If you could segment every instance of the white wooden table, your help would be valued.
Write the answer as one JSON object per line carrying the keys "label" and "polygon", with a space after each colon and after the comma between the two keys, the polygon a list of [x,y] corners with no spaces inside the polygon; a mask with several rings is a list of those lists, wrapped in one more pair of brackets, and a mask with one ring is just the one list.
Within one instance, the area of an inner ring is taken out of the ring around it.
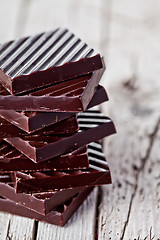
{"label": "white wooden table", "polygon": [[94,239],[105,240],[130,240],[160,240],[160,133],[159,129],[160,123],[160,34],[160,0],[83,0],[79,1],[71,0],[56,1],[52,0],[0,0],[0,43],[21,36],[33,34],[52,29],[58,26],[64,26],[69,28],[89,44],[101,52],[105,57],[107,69],[102,81],[110,96],[110,101],[102,105],[101,110],[113,119],[117,127],[118,134],[104,141],[104,148],[112,173],[113,184],[95,189],[66,226],[62,228],[43,223],[38,223],[32,220],[3,213],[0,213],[0,240],[46,239],[73,240],[85,239],[90,240]]}

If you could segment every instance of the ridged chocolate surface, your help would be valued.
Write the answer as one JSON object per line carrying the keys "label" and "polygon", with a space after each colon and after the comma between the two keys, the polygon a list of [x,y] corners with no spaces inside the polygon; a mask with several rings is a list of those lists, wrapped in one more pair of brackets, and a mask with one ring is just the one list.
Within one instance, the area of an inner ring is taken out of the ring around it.
{"label": "ridged chocolate surface", "polygon": [[93,186],[103,184],[107,184],[111,183],[110,171],[104,155],[102,151],[101,145],[98,143],[92,143],[88,145],[88,149],[89,167],[88,169],[71,171],[55,171],[57,172],[50,171],[34,172],[28,173],[16,172],[16,176],[17,180],[16,187],[17,192],[35,192],[40,191],[38,192],[49,190],[60,189],[64,189],[74,187],[78,187]]}
{"label": "ridged chocolate surface", "polygon": [[[68,30],[64,29],[58,28],[54,30],[49,32],[45,32],[35,35],[36,36],[25,37],[18,40],[12,41],[5,43],[0,46],[0,67],[2,70],[0,76],[1,81],[6,88],[12,93],[16,93],[30,89],[32,89],[36,86],[42,86],[50,84],[57,81],[60,81],[75,77],[76,76],[85,74],[101,68],[102,66],[101,60],[100,56],[96,54],[94,50]],[[46,79],[42,80],[38,80],[39,82],[37,85],[36,80],[38,76],[43,78],[46,74]],[[29,80],[35,80],[33,83]],[[72,72],[70,68],[74,68]],[[23,87],[23,82],[25,83]],[[47,78],[50,76],[50,79]]]}
{"label": "ridged chocolate surface", "polygon": [[81,41],[80,39],[66,29],[57,29],[54,31],[46,32],[33,36],[20,39],[16,41],[12,41],[7,44],[0,45],[0,66],[4,69],[5,73],[14,78],[20,75],[29,74],[35,71],[40,71],[45,70],[53,66],[58,66],[66,63],[70,61],[72,62],[80,60],[81,58],[94,56],[95,54],[94,50]]}
{"label": "ridged chocolate surface", "polygon": [[83,113],[78,114],[78,121],[79,131],[73,134],[69,134],[61,136],[62,137],[56,136],[42,136],[36,135],[11,138],[4,139],[8,142],[28,157],[34,161],[38,162],[49,159],[49,158],[57,156],[64,153],[72,151],[93,141],[97,141],[103,138],[116,132],[114,125],[111,119],[110,119],[97,111],[89,110]]}

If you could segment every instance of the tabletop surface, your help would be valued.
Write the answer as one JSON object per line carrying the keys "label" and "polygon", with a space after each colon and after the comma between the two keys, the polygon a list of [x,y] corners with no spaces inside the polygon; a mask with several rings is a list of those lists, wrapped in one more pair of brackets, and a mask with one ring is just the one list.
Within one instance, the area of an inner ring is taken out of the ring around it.
{"label": "tabletop surface", "polygon": [[0,212],[0,240],[8,239],[25,240],[43,239],[76,240],[82,239],[115,240],[156,240],[160,239],[160,133],[159,129],[160,123],[160,84],[159,80],[160,74],[160,1],[156,0],[120,0],[84,0],[80,1],[70,0],[59,1],[51,0],[0,0],[1,9],[0,20],[0,42],[49,30],[59,26],[66,27],[70,29],[85,41],[104,55],[106,66],[106,71],[101,82],[105,87],[109,95],[110,101],[101,106],[101,110],[114,120],[117,130],[117,134],[103,140],[104,149],[112,174],[112,185],[95,188],[84,203],[74,215],[65,227],[60,227]]}

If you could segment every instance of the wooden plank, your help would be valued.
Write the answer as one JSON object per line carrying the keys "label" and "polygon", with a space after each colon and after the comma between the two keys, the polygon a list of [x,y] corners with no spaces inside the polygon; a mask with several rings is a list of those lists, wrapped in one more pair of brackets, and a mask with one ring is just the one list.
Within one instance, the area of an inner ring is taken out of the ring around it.
{"label": "wooden plank", "polygon": [[26,240],[32,240],[34,236],[35,228],[34,224],[34,220],[27,218],[17,216],[13,215],[10,215],[10,223],[8,231],[7,236],[8,239],[17,240],[23,239]]}
{"label": "wooden plank", "polygon": [[[159,52],[160,30],[159,25],[160,17],[159,13],[160,5],[159,1],[155,0],[154,1],[148,0],[147,1],[143,0],[140,3],[138,0],[134,1],[122,0],[123,1],[113,0],[112,5],[113,11],[110,18],[110,33],[108,36],[108,40],[106,43],[103,34],[101,36],[101,41],[104,43],[102,47],[102,51],[106,57],[107,66],[108,66],[106,73],[106,79],[110,82],[117,81],[124,82],[133,77],[135,70],[140,79],[139,84],[143,84],[147,85],[145,90],[149,90],[151,80],[155,80],[156,86],[160,89],[158,82],[158,77],[160,73],[159,61],[156,60],[159,58]],[[105,34],[105,27],[106,23],[102,17],[102,30]]]}
{"label": "wooden plank", "polygon": [[[4,240],[5,239],[32,239],[32,233],[31,229],[33,229],[34,223],[33,219],[32,221],[27,219],[14,216],[6,213],[0,212],[0,239]],[[1,18],[0,25],[1,30],[0,37],[0,42],[7,41],[15,38],[16,36],[16,30],[19,26],[18,21],[19,13],[21,10],[21,3],[25,1],[18,0],[14,0],[16,1],[8,0],[4,1],[0,0],[1,9],[1,13],[0,20]]]}
{"label": "wooden plank", "polygon": [[96,214],[97,194],[97,188],[94,189],[94,190],[88,197],[69,221],[64,227],[60,227],[45,223],[43,223],[39,222],[38,227],[37,236],[37,240],[41,240],[45,239],[50,240],[54,239],[59,240],[66,240],[70,239],[75,240],[83,240],[87,239],[94,240],[95,238],[95,218]]}
{"label": "wooden plank", "polygon": [[[148,147],[145,152],[146,145],[142,139],[143,137],[146,141],[148,136],[142,135],[138,137],[132,136],[132,140],[126,139],[129,134],[129,128],[123,134],[122,132],[119,139],[108,142],[108,146],[106,150],[106,155],[108,151],[108,159],[112,172],[113,181],[113,185],[108,188],[104,187],[103,190],[102,201],[100,206],[99,215],[99,239],[139,239],[144,239],[144,234],[145,237],[149,234],[148,229],[153,229],[153,222],[150,221],[151,218],[146,217],[146,221],[144,221],[143,217],[152,211],[153,202],[152,196],[152,192],[148,184],[148,180],[144,185],[143,174],[142,177],[140,173],[144,171],[143,162],[151,160],[148,156],[148,151],[152,145],[151,138],[148,142]],[[141,154],[139,148],[143,148],[143,149],[146,154],[144,157],[137,156]],[[158,123],[155,120],[155,127],[154,136],[156,135]],[[159,223],[155,221],[155,225],[154,229],[159,227]],[[157,209],[158,205],[154,198],[155,209]],[[154,177],[150,175],[151,181],[155,183]],[[123,148],[119,141],[123,141],[124,146]],[[159,212],[155,210],[157,216],[159,216]],[[154,230],[151,232],[155,235],[159,232],[153,232]],[[135,128],[137,133],[140,129],[139,128]],[[141,192],[142,189],[146,189],[142,193]],[[141,176],[142,180],[139,180],[140,176]],[[144,131],[146,132],[147,126]],[[143,230],[147,227],[146,231]],[[134,144],[134,141],[138,143]],[[116,148],[116,154],[114,152]],[[146,201],[148,203],[145,205]],[[142,231],[144,231],[142,236]],[[124,134],[124,137],[121,136]],[[148,128],[150,127],[148,124]]]}
{"label": "wooden plank", "polygon": [[132,202],[132,206],[128,223],[125,232],[124,239],[127,239],[128,235],[131,238],[135,238],[135,236],[140,239],[160,239],[160,231],[159,227],[160,217],[159,209],[160,193],[160,187],[159,180],[160,172],[159,174],[160,156],[160,152],[159,148],[160,140],[160,129],[155,139],[154,140],[154,144],[152,148],[150,158],[145,162],[145,166],[139,172],[137,182],[137,186],[134,197]]}
{"label": "wooden plank", "polygon": [[10,219],[10,215],[6,213],[0,212],[0,240],[6,239],[7,234],[8,230],[9,223]]}
{"label": "wooden plank", "polygon": [[19,6],[19,10],[17,14],[16,23],[16,27],[14,33],[14,38],[18,38],[23,36],[25,25],[26,27],[26,22],[28,18],[28,14],[30,6],[30,5],[32,2],[32,0],[21,0]]}
{"label": "wooden plank", "polygon": [[57,27],[63,23],[66,22],[66,12],[68,1],[68,0],[63,1],[63,4],[57,1],[47,0],[47,5],[45,0],[35,0],[30,2],[28,9],[28,13],[25,24],[23,28],[23,30],[22,34],[25,35],[37,34],[37,33],[45,31],[49,31]]}
{"label": "wooden plank", "polygon": [[87,43],[98,51],[100,50],[101,29],[101,9],[102,11],[101,5],[102,5],[101,1],[94,0],[90,1],[89,0],[77,1],[72,0],[69,5],[67,17],[68,21],[68,27],[79,36]]}
{"label": "wooden plank", "polygon": [[5,0],[7,1],[0,0],[1,9],[0,18],[0,30],[1,28],[0,37],[0,42],[2,42],[10,40],[14,38],[15,34],[16,25],[17,21],[17,17],[19,10],[19,8],[21,0],[17,0],[11,1],[13,0]]}
{"label": "wooden plank", "polygon": [[73,0],[66,0],[62,2],[50,0],[47,0],[47,5],[45,0],[35,0],[30,3],[28,10],[28,17],[25,25],[23,28],[23,35],[28,35],[35,34],[39,32],[48,31],[53,29],[57,27],[65,27],[69,29],[76,34],[93,47],[99,49],[99,44],[101,32],[100,24],[101,6],[101,1],[93,0],[92,2],[88,0],[80,1],[76,2]]}
{"label": "wooden plank", "polygon": [[103,79],[103,82],[109,92],[110,102],[103,105],[102,110],[114,120],[117,127],[117,136],[106,139],[104,144],[106,156],[108,154],[108,161],[112,171],[113,185],[109,187],[102,187],[101,203],[99,210],[99,223],[98,231],[99,239],[159,239],[159,222],[160,214],[158,210],[159,207],[158,182],[155,177],[159,174],[157,169],[159,164],[158,154],[159,136],[158,138],[159,120],[159,106],[160,100],[159,93],[160,87],[158,78],[160,69],[158,63],[155,59],[160,55],[160,51],[157,47],[159,36],[160,38],[158,22],[159,17],[158,10],[160,6],[159,1],[154,1],[156,8],[153,8],[153,2],[149,0],[147,1],[128,1],[124,0],[120,1],[114,0],[111,19],[110,34],[107,45],[102,47],[108,60],[108,64],[107,73]]}

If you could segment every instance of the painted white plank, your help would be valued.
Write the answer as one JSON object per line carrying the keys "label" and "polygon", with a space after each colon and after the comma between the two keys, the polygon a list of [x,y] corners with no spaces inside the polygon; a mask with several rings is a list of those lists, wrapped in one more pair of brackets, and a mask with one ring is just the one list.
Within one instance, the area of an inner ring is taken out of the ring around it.
{"label": "painted white plank", "polygon": [[[100,208],[99,221],[99,239],[137,239],[140,235],[140,239],[144,239],[149,234],[149,230],[152,229],[152,234],[156,235],[160,233],[153,230],[158,228],[159,224],[156,218],[159,219],[160,215],[158,209],[158,202],[153,194],[153,187],[156,183],[153,174],[148,181],[144,180],[144,175],[142,175],[140,179],[139,173],[144,170],[137,170],[141,165],[143,160],[139,156],[141,150],[138,149],[143,148],[145,152],[145,145],[141,139],[141,137],[131,141],[127,139],[128,131],[124,133],[128,142],[124,146],[120,151],[121,146],[120,141],[127,141],[121,135],[117,141],[113,140],[117,144],[112,144],[108,142],[109,146],[107,148],[106,155],[108,151],[108,161],[111,168],[112,175],[113,179],[113,185],[107,189],[103,186],[103,196]],[[153,204],[154,206],[155,217],[154,219],[152,213],[153,209]],[[128,157],[124,152],[128,151]],[[144,134],[143,138],[148,138]],[[115,155],[114,151],[118,152]],[[137,127],[136,129],[138,132],[139,130]],[[133,143],[136,141],[137,145]],[[147,160],[150,161],[150,158]],[[143,192],[141,193],[142,188]],[[126,149],[130,149],[130,151]]]}
{"label": "painted white plank", "polygon": [[[159,54],[160,28],[159,24],[160,20],[159,10],[160,8],[160,4],[158,0],[144,0],[140,1],[122,0],[123,1],[114,0],[112,5],[113,11],[111,18],[111,24],[109,38],[109,47],[104,46],[103,50],[107,59],[108,66],[106,74],[106,79],[111,82],[115,81],[124,82],[128,81],[128,79],[132,78],[136,70],[137,77],[139,77],[138,85],[146,84],[146,91],[153,87],[152,85],[152,81],[157,81],[156,87],[160,88],[158,80],[160,75],[159,58]],[[104,19],[102,19],[104,28],[106,23]],[[103,34],[101,37],[103,38]]]}
{"label": "painted white plank", "polygon": [[71,2],[70,0],[70,8],[68,12],[68,26],[79,36],[91,46],[94,48],[99,51],[100,47],[101,29],[101,15],[102,11],[101,6],[102,5],[101,1],[94,0],[92,1],[86,0],[80,1],[76,1],[72,0]]}
{"label": "painted white plank", "polygon": [[138,180],[137,184],[137,188],[135,196],[133,200],[132,207],[130,215],[131,216],[128,223],[124,237],[124,239],[128,239],[128,237],[132,238],[147,239],[160,239],[160,231],[159,227],[160,217],[159,209],[160,205],[160,188],[159,179],[160,173],[159,169],[160,163],[160,152],[159,148],[160,140],[160,129],[159,133],[154,143],[151,153],[151,155],[147,162],[143,171],[140,171]]}
{"label": "painted white plank", "polygon": [[2,240],[6,239],[7,234],[8,230],[9,222],[10,218],[10,214],[5,213],[1,212],[0,213],[0,240]]}
{"label": "painted white plank", "polygon": [[[7,239],[32,239],[32,234],[34,226],[34,221],[29,219],[24,218],[15,216],[5,213],[0,212],[0,239],[4,240],[7,236]],[[17,0],[13,1],[9,0],[4,1],[0,0],[1,9],[0,22],[0,27],[2,30],[0,34],[0,40],[1,42],[10,40],[15,38],[18,27],[20,27],[21,23],[19,23],[19,16],[21,12],[22,8],[22,3],[25,1]]]}
{"label": "painted white plank", "polygon": [[[109,92],[110,102],[104,104],[102,108],[104,112],[110,116],[115,122],[117,129],[117,136],[112,137],[105,141],[105,152],[108,157],[108,161],[111,168],[113,181],[113,185],[108,188],[103,187],[103,193],[99,216],[99,239],[154,239],[159,239],[159,222],[160,214],[158,208],[159,208],[158,181],[154,177],[158,175],[159,157],[159,141],[157,136],[160,98],[159,93],[160,88],[159,79],[160,72],[159,63],[156,59],[160,58],[160,51],[158,44],[160,36],[159,31],[159,15],[160,3],[157,1],[132,1],[124,0],[120,1],[114,0],[112,11],[109,41],[102,48],[107,58],[108,66],[103,82]],[[152,7],[154,3],[156,7]],[[152,152],[154,148],[154,155]]]}
{"label": "painted white plank", "polygon": [[24,240],[32,240],[34,235],[34,220],[27,218],[17,216],[13,215],[11,215],[10,218],[10,225],[8,231],[8,236],[7,234],[8,239],[17,240],[23,239]]}
{"label": "painted white plank", "polygon": [[23,30],[22,34],[25,35],[36,34],[40,32],[52,30],[54,28],[59,27],[57,26],[62,25],[66,26],[66,17],[66,13],[65,13],[67,9],[68,0],[63,1],[63,4],[58,1],[56,1],[48,0],[47,2],[44,0],[35,0],[30,2],[28,9],[28,18],[26,19],[26,23],[23,29]]}
{"label": "painted white plank", "polygon": [[17,24],[17,18],[19,11],[20,4],[21,0],[13,0],[15,1],[9,0],[4,0],[6,1],[0,0],[1,11],[0,16],[0,30],[1,28],[0,35],[0,42],[8,41],[9,40],[13,39],[15,35],[15,31]]}
{"label": "painted white plank", "polygon": [[28,17],[25,25],[21,34],[24,35],[29,35],[34,34],[45,31],[51,30],[57,27],[64,27],[68,28],[77,35],[93,47],[97,49],[99,48],[99,44],[101,32],[100,22],[101,10],[101,1],[94,0],[94,1],[85,0],[81,1],[68,0],[64,0],[63,3],[58,1],[48,0],[47,1],[43,0],[35,0],[30,3],[28,10]]}
{"label": "painted white plank", "polygon": [[[149,103],[143,99],[143,104],[146,103],[146,107],[142,107],[140,99],[139,97],[133,111],[134,99],[130,97],[132,91],[123,89],[123,85],[116,87],[112,87],[112,96],[113,100],[103,106],[103,111],[108,113],[107,109],[109,108],[109,114],[115,121],[117,129],[117,136],[112,137],[105,141],[105,153],[108,157],[109,165],[111,169],[113,181],[113,186],[107,189],[103,187],[103,197],[100,209],[99,224],[99,233],[100,239],[122,239],[123,233],[127,228],[125,227],[127,219],[133,214],[130,212],[132,205],[132,211],[133,213],[139,211],[140,219],[143,226],[138,223],[136,225],[134,221],[130,221],[130,228],[127,233],[127,235],[124,235],[124,239],[138,239],[136,232],[139,232],[146,227],[148,221],[148,227],[153,227],[153,224],[149,225],[149,218],[146,219],[147,222],[142,221],[143,211],[144,209],[146,216],[148,211],[152,211],[152,206],[153,202],[147,200],[147,197],[152,198],[148,194],[151,192],[148,183],[150,181],[146,181],[145,186],[146,191],[144,194],[144,201],[148,202],[147,207],[139,209],[138,207],[141,197],[137,198],[136,202],[133,206],[133,197],[136,198],[138,189],[142,187],[142,182],[140,186],[139,180],[140,169],[143,165],[143,160],[147,157],[149,162],[150,160],[147,155],[151,145],[152,145],[152,136],[157,126],[159,114],[154,108],[154,102]],[[135,235],[132,234],[131,228],[135,229]],[[158,206],[158,202],[155,201],[155,210]],[[151,181],[155,181],[154,177],[151,175]],[[155,221],[156,228],[158,228],[158,222]],[[155,164],[159,163],[155,157]],[[157,210],[157,215],[160,216]],[[145,237],[148,233],[147,230]],[[134,218],[138,221],[136,217]],[[157,234],[158,232],[153,233]],[[142,205],[146,203],[142,203]]]}
{"label": "painted white plank", "polygon": [[60,227],[45,223],[43,223],[39,222],[38,227],[37,236],[37,240],[44,240],[42,239],[50,240],[54,239],[59,240],[66,240],[70,239],[75,240],[83,240],[88,239],[90,240],[95,239],[95,219],[96,213],[97,193],[97,189],[96,187],[93,191],[84,202],[73,216],[69,221],[64,227]]}
{"label": "painted white plank", "polygon": [[[19,24],[18,23],[18,16],[21,9],[21,0],[14,0],[16,1],[9,0],[5,0],[7,1],[0,0],[1,9],[0,20],[0,30],[1,28],[0,37],[0,42],[2,42],[10,40],[15,38],[16,34],[16,30]],[[33,221],[29,223],[28,220],[11,215],[6,213],[0,212],[0,239],[4,240],[7,236],[7,239],[32,239],[30,230],[33,228]],[[26,230],[26,226],[28,226],[27,228]]]}

